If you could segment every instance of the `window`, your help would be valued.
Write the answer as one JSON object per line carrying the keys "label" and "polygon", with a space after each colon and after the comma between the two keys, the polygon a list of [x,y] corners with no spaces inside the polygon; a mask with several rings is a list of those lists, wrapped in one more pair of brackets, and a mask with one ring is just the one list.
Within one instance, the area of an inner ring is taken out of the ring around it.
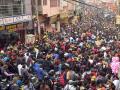
{"label": "window", "polygon": [[57,7],[57,1],[59,0],[50,0],[50,7]]}
{"label": "window", "polygon": [[3,16],[12,16],[12,13],[13,9],[12,11],[11,6],[7,5],[1,5],[0,8],[0,14],[1,18]]}
{"label": "window", "polygon": [[13,15],[21,15],[22,13],[21,9],[21,5],[13,5]]}
{"label": "window", "polygon": [[0,17],[4,17],[2,16],[6,17],[4,16],[10,16],[21,15],[25,13],[24,10],[25,6],[24,8],[24,4],[22,0],[0,0]]}
{"label": "window", "polygon": [[47,5],[47,0],[43,0],[43,5]]}

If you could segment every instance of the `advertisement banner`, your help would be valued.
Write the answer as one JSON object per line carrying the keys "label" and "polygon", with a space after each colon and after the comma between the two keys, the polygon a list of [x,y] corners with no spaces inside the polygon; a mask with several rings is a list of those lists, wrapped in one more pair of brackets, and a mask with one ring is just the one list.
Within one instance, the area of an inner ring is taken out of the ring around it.
{"label": "advertisement banner", "polygon": [[0,31],[5,30],[5,26],[0,26]]}
{"label": "advertisement banner", "polygon": [[19,22],[23,21],[23,16],[20,16],[12,18],[14,19],[14,22]]}
{"label": "advertisement banner", "polygon": [[0,18],[0,25],[3,26],[1,25],[6,25],[11,24],[24,22],[33,20],[32,19],[32,16],[30,15],[24,15],[24,16],[10,17],[4,18]]}
{"label": "advertisement banner", "polygon": [[10,24],[14,22],[13,19],[14,18],[4,18],[3,20],[4,24]]}
{"label": "advertisement banner", "polygon": [[6,25],[6,30],[10,31],[8,32],[12,32],[16,31],[16,25],[8,25],[7,27]]}
{"label": "advertisement banner", "polygon": [[23,16],[23,21],[27,21],[32,20],[32,19],[31,15],[26,15],[28,16]]}

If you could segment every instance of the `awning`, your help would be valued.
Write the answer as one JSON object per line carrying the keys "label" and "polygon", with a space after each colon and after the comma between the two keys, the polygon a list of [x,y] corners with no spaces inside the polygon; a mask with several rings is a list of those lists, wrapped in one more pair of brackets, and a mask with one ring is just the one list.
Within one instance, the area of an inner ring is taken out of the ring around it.
{"label": "awning", "polygon": [[57,15],[50,17],[50,23],[55,23],[58,19],[58,15]]}

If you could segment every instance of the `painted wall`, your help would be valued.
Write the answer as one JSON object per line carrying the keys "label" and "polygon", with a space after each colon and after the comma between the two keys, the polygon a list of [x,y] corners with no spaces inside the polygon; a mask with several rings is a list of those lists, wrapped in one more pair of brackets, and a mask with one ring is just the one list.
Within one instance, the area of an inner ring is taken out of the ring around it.
{"label": "painted wall", "polygon": [[[50,17],[56,15],[60,13],[60,7],[59,6],[55,7],[50,7],[50,0],[47,0],[47,5],[42,5],[42,14],[47,14],[49,18]],[[44,0],[42,0],[42,1],[43,1]],[[42,4],[43,4],[43,3],[42,2]]]}
{"label": "painted wall", "polygon": [[28,15],[32,15],[32,7],[31,0],[24,0],[25,8],[25,14]]}

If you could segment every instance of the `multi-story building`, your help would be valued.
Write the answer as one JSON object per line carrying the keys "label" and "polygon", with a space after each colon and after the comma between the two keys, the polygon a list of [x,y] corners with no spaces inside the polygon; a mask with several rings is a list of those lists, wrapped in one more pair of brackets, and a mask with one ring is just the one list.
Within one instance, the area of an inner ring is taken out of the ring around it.
{"label": "multi-story building", "polygon": [[[38,2],[39,16],[41,29],[41,31],[43,27],[48,31],[58,31],[56,32],[60,31],[60,24],[64,17],[68,17],[69,15],[73,15],[74,5],[72,1],[73,0],[67,0],[70,2],[67,2],[63,0],[36,0],[38,1],[37,4]],[[33,1],[33,6],[32,4],[33,8],[33,14],[36,13],[34,12],[36,7],[35,2],[35,0],[31,0]]]}
{"label": "multi-story building", "polygon": [[[25,41],[25,34],[29,33],[27,32],[32,32],[33,27],[32,26],[32,17],[31,4],[31,0],[0,0],[0,35],[2,33],[1,32],[8,33],[14,32],[18,33],[19,37],[21,41]],[[5,37],[4,40],[5,42]],[[3,36],[1,35],[3,37],[5,36]]]}
{"label": "multi-story building", "polygon": [[[60,2],[60,16],[61,16],[61,18],[62,19],[61,22],[64,22],[65,21],[66,22],[66,19],[68,19],[74,15],[74,11],[75,11],[75,5],[77,5],[77,4],[75,4],[75,2],[71,0],[61,0],[61,2]],[[68,20],[67,20],[68,21]]]}
{"label": "multi-story building", "polygon": [[38,14],[39,14],[40,27],[41,33],[44,32],[43,29],[49,31],[59,31],[60,29],[59,15],[60,13],[60,0],[36,0],[38,1],[37,4],[38,4],[37,6],[35,0],[32,0],[32,5],[33,15],[37,16],[36,15],[36,12],[35,11],[38,6],[38,12],[39,10]]}
{"label": "multi-story building", "polygon": [[30,16],[32,14],[31,7],[31,0],[0,0],[0,17],[9,17],[14,16],[27,15],[29,14]]}
{"label": "multi-story building", "polygon": [[17,1],[9,0],[0,0],[0,17],[11,16],[16,15],[20,15],[24,13],[23,9],[24,11],[23,7],[24,9],[23,3],[18,0],[19,1],[15,0]]}

